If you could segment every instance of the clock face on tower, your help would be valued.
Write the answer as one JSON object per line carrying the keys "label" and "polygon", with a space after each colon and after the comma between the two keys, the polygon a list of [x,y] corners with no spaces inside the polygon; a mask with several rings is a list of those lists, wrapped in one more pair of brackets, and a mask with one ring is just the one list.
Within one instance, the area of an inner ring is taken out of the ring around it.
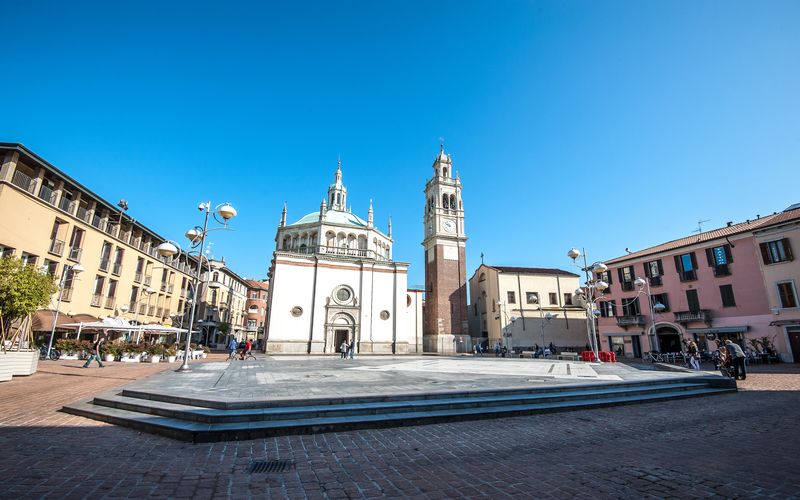
{"label": "clock face on tower", "polygon": [[456,229],[456,222],[450,219],[445,219],[442,223],[442,227],[445,232],[450,233],[455,233]]}

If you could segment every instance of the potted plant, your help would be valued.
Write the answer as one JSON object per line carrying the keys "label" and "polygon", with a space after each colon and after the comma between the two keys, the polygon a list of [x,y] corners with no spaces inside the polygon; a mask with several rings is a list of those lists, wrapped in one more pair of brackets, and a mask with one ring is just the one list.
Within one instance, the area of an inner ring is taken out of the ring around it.
{"label": "potted plant", "polygon": [[202,352],[201,356],[203,359],[207,358],[208,354],[210,353],[210,349],[209,347],[204,345],[203,347],[202,345]]}
{"label": "potted plant", "polygon": [[152,344],[147,350],[150,357],[149,360],[152,363],[159,363],[163,355],[165,355],[166,351],[165,347],[161,344]]}
{"label": "potted plant", "polygon": [[123,349],[123,355],[121,360],[125,362],[141,362],[141,356],[144,351],[144,347],[142,344],[126,343]]}
{"label": "potted plant", "polygon": [[115,361],[117,356],[120,354],[119,349],[119,345],[114,343],[108,343],[103,350],[105,351],[104,360],[109,363]]}
{"label": "potted plant", "polygon": [[75,359],[79,359],[79,356],[81,347],[78,341],[74,339],[58,339],[55,344],[56,349],[58,349],[61,353],[61,359],[68,359],[66,360]]}
{"label": "potted plant", "polygon": [[173,363],[176,361],[177,357],[177,349],[175,345],[173,345],[166,348],[165,353],[167,357],[167,359],[169,363]]}

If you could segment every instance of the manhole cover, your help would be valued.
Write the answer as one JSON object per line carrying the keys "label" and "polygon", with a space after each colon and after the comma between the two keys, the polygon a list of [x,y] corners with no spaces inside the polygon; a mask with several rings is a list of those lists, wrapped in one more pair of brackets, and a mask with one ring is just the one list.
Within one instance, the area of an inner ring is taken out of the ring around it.
{"label": "manhole cover", "polygon": [[294,468],[294,462],[290,460],[271,460],[267,461],[251,461],[248,472],[252,474],[263,473],[269,473],[284,472]]}

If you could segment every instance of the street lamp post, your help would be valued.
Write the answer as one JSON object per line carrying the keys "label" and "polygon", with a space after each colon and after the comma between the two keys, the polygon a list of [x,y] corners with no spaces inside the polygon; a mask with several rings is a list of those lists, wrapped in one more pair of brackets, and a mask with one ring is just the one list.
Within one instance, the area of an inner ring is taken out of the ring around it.
{"label": "street lamp post", "polygon": [[549,324],[550,321],[557,316],[550,313],[549,312],[545,314],[543,311],[543,308],[539,301],[538,297],[534,295],[532,298],[532,303],[537,304],[540,315],[541,326],[542,352],[544,355],[545,343],[545,320]]}
{"label": "street lamp post", "polygon": [[[585,308],[587,312],[587,329],[590,336],[590,343],[596,362],[600,363],[599,354],[599,348],[596,327],[596,318],[601,313],[595,306],[596,301],[601,298],[604,290],[608,288],[608,284],[595,276],[608,270],[608,268],[603,262],[596,262],[589,267],[585,251],[576,248],[572,248],[567,252],[567,256],[572,259],[574,265],[578,267],[584,272],[586,281],[585,288],[576,289],[572,299],[578,304]],[[576,260],[582,257],[583,262],[583,266],[578,265]]]}
{"label": "street lamp post", "polygon": [[659,302],[654,302],[651,291],[649,281],[643,278],[639,277],[633,282],[638,288],[640,294],[646,289],[651,317],[651,324],[649,329],[648,327],[648,334],[651,350],[660,351],[657,345],[656,338],[656,313],[660,313],[667,309],[665,305]]}
{"label": "street lamp post", "polygon": [[78,263],[64,271],[59,282],[59,293],[50,337],[49,339],[48,348],[46,352],[45,359],[49,359],[53,344],[54,336],[63,295],[63,292],[68,276],[70,276],[70,280],[84,271],[83,266]]}
{"label": "street lamp post", "polygon": [[[228,203],[217,205],[212,213],[210,201],[198,205],[198,210],[204,213],[203,227],[197,226],[187,231],[185,235],[193,248],[199,247],[198,254],[199,255],[197,272],[193,278],[193,299],[188,322],[183,364],[177,371],[189,371],[189,353],[191,337],[191,330],[194,323],[199,285],[201,281],[206,235],[214,229],[227,229],[227,222],[238,214],[233,206]],[[157,247],[158,254],[164,257],[171,257],[180,252],[179,247],[171,242],[167,241]],[[216,221],[222,224],[221,228],[208,229],[209,216],[213,216]],[[218,215],[222,220],[217,219]]]}

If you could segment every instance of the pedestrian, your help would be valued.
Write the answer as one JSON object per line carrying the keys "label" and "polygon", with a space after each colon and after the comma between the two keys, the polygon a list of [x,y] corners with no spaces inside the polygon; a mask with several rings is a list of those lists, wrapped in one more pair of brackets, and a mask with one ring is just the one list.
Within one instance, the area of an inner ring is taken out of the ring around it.
{"label": "pedestrian", "polygon": [[731,359],[734,372],[734,378],[738,380],[746,380],[746,375],[745,356],[742,348],[738,345],[729,339],[725,341],[725,346]]}
{"label": "pedestrian", "polygon": [[556,349],[555,345],[551,342],[549,345],[549,349],[551,354],[555,355],[556,353]]}
{"label": "pedestrian", "polygon": [[700,370],[699,355],[699,350],[697,345],[695,341],[691,340],[688,345],[689,357],[690,357],[689,361],[692,369],[696,370]]}
{"label": "pedestrian", "polygon": [[242,350],[240,359],[244,361],[245,358],[250,352],[252,348],[252,344],[249,338],[245,342],[244,347]]}
{"label": "pedestrian", "polygon": [[354,359],[355,343],[354,339],[352,339],[349,344],[348,349],[349,359]]}
{"label": "pedestrian", "polygon": [[238,343],[234,337],[231,337],[228,343],[229,357],[229,359],[234,357],[237,350]]}
{"label": "pedestrian", "polygon": [[482,357],[483,355],[483,347],[481,342],[478,342],[477,346],[477,350],[478,356]]}
{"label": "pedestrian", "polygon": [[500,347],[499,343],[496,343],[494,351],[495,351],[495,356],[498,357],[500,356]]}
{"label": "pedestrian", "polygon": [[96,359],[98,364],[100,368],[103,368],[104,366],[101,360],[101,346],[105,339],[103,334],[98,334],[97,338],[90,350],[89,356],[86,362],[81,368],[89,368],[91,363],[93,359]]}
{"label": "pedestrian", "polygon": [[347,340],[343,340],[339,347],[340,353],[340,358],[342,359],[346,359],[348,351],[348,345]]}

